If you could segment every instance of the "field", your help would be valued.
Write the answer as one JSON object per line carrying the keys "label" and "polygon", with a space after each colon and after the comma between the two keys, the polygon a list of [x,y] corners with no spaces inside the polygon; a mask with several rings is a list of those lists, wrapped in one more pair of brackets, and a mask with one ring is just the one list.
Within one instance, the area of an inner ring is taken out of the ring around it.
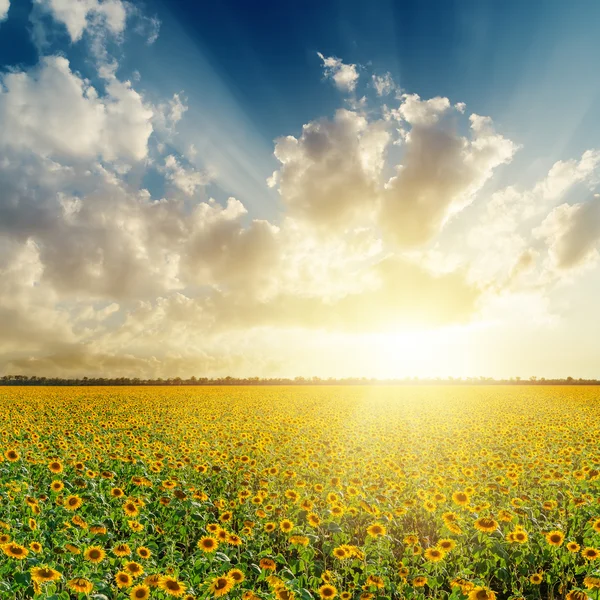
{"label": "field", "polygon": [[0,544],[0,598],[107,599],[229,598],[295,600],[323,599],[420,598],[486,600],[514,598],[600,598],[600,389],[592,387],[422,387],[0,388]]}

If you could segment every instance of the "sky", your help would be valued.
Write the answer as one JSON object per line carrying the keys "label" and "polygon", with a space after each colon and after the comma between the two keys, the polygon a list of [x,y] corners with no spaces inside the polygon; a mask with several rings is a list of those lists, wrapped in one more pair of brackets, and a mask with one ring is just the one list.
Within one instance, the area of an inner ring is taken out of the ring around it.
{"label": "sky", "polygon": [[123,377],[260,376],[379,377],[600,377],[600,322],[596,300],[600,293],[600,78],[598,74],[600,6],[597,2],[445,1],[393,2],[323,1],[250,3],[242,1],[0,0],[0,374]]}

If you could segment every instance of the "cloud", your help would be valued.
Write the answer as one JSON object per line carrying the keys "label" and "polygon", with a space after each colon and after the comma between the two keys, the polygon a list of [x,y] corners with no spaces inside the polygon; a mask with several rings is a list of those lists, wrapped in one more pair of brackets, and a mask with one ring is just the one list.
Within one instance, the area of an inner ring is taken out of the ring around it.
{"label": "cloud", "polygon": [[80,40],[86,30],[100,28],[116,36],[122,34],[125,29],[127,14],[126,4],[120,0],[34,0],[42,9],[52,15],[53,19],[65,26],[72,42],[76,42]]}
{"label": "cloud", "polygon": [[152,130],[151,120],[154,113],[128,81],[122,82],[113,77],[107,82],[105,95],[101,97],[91,84],[71,71],[68,59],[60,56],[50,56],[42,59],[39,65],[28,72],[18,71],[5,74],[2,78],[3,89],[0,89],[0,146],[36,153],[41,155],[74,159],[88,159],[100,156],[107,160],[123,159],[133,161],[142,160],[147,154],[147,143]]}
{"label": "cloud", "polygon": [[197,188],[205,185],[209,180],[208,176],[199,172],[192,168],[187,169],[182,166],[173,155],[168,155],[165,160],[165,168],[166,178],[174,184],[180,191],[189,196],[193,196]]}
{"label": "cloud", "polygon": [[[277,219],[249,213],[243,201],[218,188],[197,157],[191,165],[178,147],[190,147],[191,138],[178,145],[178,131],[190,116],[183,90],[152,102],[122,72],[124,68],[106,51],[125,38],[127,24],[151,38],[153,29],[136,7],[116,0],[38,0],[37,7],[64,25],[78,51],[91,51],[90,81],[74,70],[65,55],[43,56],[35,67],[3,73],[0,92],[0,369],[40,374],[172,376],[205,373],[255,373],[272,358],[274,345],[263,347],[258,342],[264,332],[303,332],[306,340],[339,332],[346,335],[434,328],[476,319],[490,299],[533,278],[540,287],[553,278],[540,273],[541,263],[552,276],[592,262],[600,235],[598,201],[554,207],[576,184],[594,185],[600,154],[591,150],[577,160],[556,162],[544,179],[525,192],[510,186],[490,196],[481,193],[498,168],[512,160],[518,145],[497,133],[491,118],[465,113],[466,106],[443,97],[424,99],[413,93],[399,96],[389,73],[370,80],[378,98],[389,96],[388,106],[371,106],[374,97],[355,99],[359,68],[320,54],[327,78],[353,99],[329,118],[314,118],[297,134],[276,139],[273,153],[279,167],[267,181],[281,196],[281,212]],[[472,247],[447,245],[445,226],[451,222]],[[201,131],[194,143],[205,145]],[[472,213],[464,210],[478,197]],[[533,218],[540,227],[531,235]],[[48,16],[36,25],[47,26]]]}
{"label": "cloud", "polygon": [[384,123],[378,122],[370,124],[364,116],[356,112],[341,109],[337,111],[332,121],[322,119],[305,125],[299,138],[288,136],[277,140],[274,154],[282,165],[272,179],[272,183],[277,183],[283,201],[292,215],[308,220],[317,227],[342,227],[358,219],[367,222],[363,213],[376,211],[379,181],[384,164],[385,151],[390,139]]}
{"label": "cloud", "polygon": [[317,53],[323,62],[325,77],[332,79],[337,88],[341,91],[346,92],[352,92],[355,90],[359,75],[355,64],[345,64],[339,59],[335,57],[325,57],[321,52]]}
{"label": "cloud", "polygon": [[8,14],[10,6],[10,0],[0,0],[0,22],[1,22],[8,18]]}
{"label": "cloud", "polygon": [[388,237],[400,246],[407,247],[423,244],[432,239],[450,217],[463,209],[473,201],[475,195],[492,175],[497,167],[510,161],[518,148],[515,144],[493,130],[491,119],[472,114],[470,118],[470,138],[460,136],[452,125],[442,120],[442,116],[451,108],[447,99],[440,98],[424,101],[414,96],[404,96],[398,113],[412,126],[404,144],[405,153],[395,176],[388,181],[382,196],[381,225]]}
{"label": "cloud", "polygon": [[173,135],[178,124],[181,120],[188,108],[182,95],[177,93],[167,102],[158,104],[155,108],[153,116],[153,124],[158,131],[171,135]]}
{"label": "cloud", "polygon": [[390,73],[386,73],[381,76],[373,75],[372,77],[373,85],[376,91],[378,96],[384,96],[389,94],[396,89],[396,87]]}
{"label": "cloud", "polygon": [[597,245],[600,240],[600,201],[596,198],[584,203],[569,204],[565,203],[553,209],[537,229],[533,231],[533,236],[546,242],[551,263],[558,271],[565,271],[581,267],[598,259]]}
{"label": "cloud", "polygon": [[[513,286],[517,284],[538,286],[547,285],[556,278],[557,254],[547,262],[545,271],[538,259],[547,254],[549,247],[541,247],[539,242],[549,238],[551,246],[561,237],[564,227],[570,220],[570,205],[563,203],[564,207],[550,217],[558,202],[563,201],[567,195],[578,191],[578,186],[585,186],[586,195],[597,184],[600,167],[600,151],[588,150],[578,159],[555,162],[545,176],[528,189],[520,189],[515,186],[508,186],[492,194],[479,221],[470,231],[467,238],[470,247],[475,250],[475,257],[472,261],[472,269],[478,281]],[[527,267],[528,278],[521,277],[523,259]],[[540,228],[542,221],[549,219],[544,227]],[[533,235],[531,231],[538,231],[538,236]],[[580,215],[586,215],[586,209]]]}

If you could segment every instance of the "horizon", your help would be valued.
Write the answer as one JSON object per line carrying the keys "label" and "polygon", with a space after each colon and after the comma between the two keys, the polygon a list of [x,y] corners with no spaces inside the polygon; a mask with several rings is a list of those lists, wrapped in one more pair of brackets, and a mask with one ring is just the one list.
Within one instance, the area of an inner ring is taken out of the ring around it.
{"label": "horizon", "polygon": [[210,7],[184,1],[0,0],[0,373],[47,377],[186,377],[195,372],[214,377],[252,373],[264,378],[293,373],[340,378],[356,372],[368,378],[463,377],[482,372],[496,378],[565,373],[579,380],[598,373],[600,258],[600,78],[596,77],[600,3],[547,1],[542,7],[520,2],[306,2],[302,6],[266,0],[258,11],[239,0],[226,0]]}

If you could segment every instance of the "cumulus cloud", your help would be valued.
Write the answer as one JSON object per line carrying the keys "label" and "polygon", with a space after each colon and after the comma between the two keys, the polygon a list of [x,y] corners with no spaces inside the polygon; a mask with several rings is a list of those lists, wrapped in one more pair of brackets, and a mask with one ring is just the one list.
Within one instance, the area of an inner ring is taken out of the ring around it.
{"label": "cumulus cloud", "polygon": [[35,3],[45,11],[52,15],[53,19],[65,26],[72,42],[76,42],[80,40],[86,30],[101,27],[113,35],[121,35],[125,29],[127,14],[126,4],[120,0],[35,0]]}
{"label": "cumulus cloud", "polygon": [[411,125],[404,142],[404,155],[395,175],[387,183],[382,197],[381,224],[388,237],[400,246],[409,247],[427,242],[438,232],[449,217],[458,212],[472,202],[476,194],[498,166],[510,161],[518,148],[515,144],[493,130],[491,119],[472,114],[470,118],[470,138],[459,135],[453,125],[441,119],[450,108],[450,103],[445,97],[422,101],[416,95],[405,96],[398,110],[400,117]]}
{"label": "cumulus cloud", "polygon": [[324,119],[306,124],[299,137],[287,136],[276,141],[275,156],[282,166],[271,181],[278,183],[281,197],[293,215],[308,219],[318,227],[343,226],[359,218],[364,219],[363,212],[369,213],[376,209],[379,180],[384,164],[385,151],[390,137],[383,123],[370,124],[364,116],[356,112],[341,109],[337,111],[332,121]]}
{"label": "cumulus cloud", "polygon": [[[556,249],[551,251],[552,256],[543,268],[541,258],[548,253],[548,247],[539,247],[539,242],[548,239],[552,247],[560,237],[571,210],[570,205],[563,202],[566,196],[577,191],[578,187],[584,187],[586,194],[597,185],[600,168],[600,152],[588,149],[580,158],[555,162],[544,177],[528,189],[521,189],[516,186],[508,186],[492,194],[478,223],[472,228],[467,237],[469,244],[475,251],[475,256],[472,260],[472,268],[478,281],[513,286],[517,278],[523,283],[522,273],[527,271],[529,285],[540,286],[555,278],[557,264],[562,262],[555,253]],[[559,202],[564,206],[552,215]],[[539,226],[547,219],[545,227]],[[532,230],[539,233],[532,236]],[[580,214],[586,215],[587,209]]]}
{"label": "cumulus cloud", "polygon": [[108,82],[105,95],[101,96],[90,83],[71,71],[69,61],[61,56],[44,57],[39,65],[30,71],[9,72],[2,77],[3,89],[0,89],[0,146],[55,157],[67,157],[73,159],[89,159],[99,155],[108,161],[120,158],[136,161],[143,159],[147,153],[147,143],[152,130],[151,120],[153,113],[128,81],[122,82],[113,77]]}
{"label": "cumulus cloud", "polygon": [[[598,201],[555,207],[576,184],[595,184],[600,154],[590,150],[578,160],[557,162],[543,180],[525,192],[509,187],[481,200],[483,216],[467,237],[468,223],[461,231],[472,244],[471,253],[454,260],[438,235],[451,219],[460,219],[498,167],[511,161],[518,146],[497,132],[491,118],[465,113],[466,106],[443,97],[424,99],[413,93],[394,97],[395,105],[373,110],[366,98],[304,125],[300,133],[276,139],[273,154],[280,165],[267,182],[281,195],[282,215],[276,220],[249,213],[243,202],[219,189],[207,200],[208,173],[174,149],[188,102],[181,91],[153,104],[120,75],[119,64],[103,53],[93,83],[74,71],[65,56],[44,56],[35,67],[3,73],[0,92],[0,366],[27,373],[168,376],[256,370],[256,347],[244,346],[253,332],[295,330],[362,333],[462,323],[476,316],[493,281],[503,277],[514,285],[531,275],[545,259],[546,269],[563,272],[593,261],[600,233]],[[37,0],[37,6],[64,25],[72,42],[104,35],[120,40],[137,9],[118,0]],[[355,93],[359,68],[319,53],[327,76],[342,92]],[[378,98],[397,92],[390,75],[371,79]],[[163,198],[145,188],[149,168],[164,180]],[[503,274],[490,273],[489,249],[502,257]],[[487,255],[488,278],[477,275],[478,259]],[[519,231],[537,217],[535,236]],[[440,261],[426,259],[433,244]]]}
{"label": "cumulus cloud", "polygon": [[551,263],[559,272],[581,267],[598,259],[597,245],[600,240],[600,202],[596,197],[589,201],[584,203],[569,204],[565,203],[553,209],[540,225],[533,233],[536,238],[542,239],[546,242]]}
{"label": "cumulus cloud", "polygon": [[321,52],[317,53],[323,62],[325,77],[332,79],[337,88],[344,92],[352,92],[355,90],[359,75],[355,64],[345,64],[339,58],[333,57],[325,57]]}
{"label": "cumulus cloud", "polygon": [[195,193],[196,189],[204,185],[209,181],[208,177],[192,168],[184,168],[172,154],[166,157],[164,166],[166,174],[166,178],[170,181],[181,191],[186,195],[191,196]]}
{"label": "cumulus cloud", "polygon": [[1,22],[7,18],[10,6],[10,0],[0,0],[0,22]]}

